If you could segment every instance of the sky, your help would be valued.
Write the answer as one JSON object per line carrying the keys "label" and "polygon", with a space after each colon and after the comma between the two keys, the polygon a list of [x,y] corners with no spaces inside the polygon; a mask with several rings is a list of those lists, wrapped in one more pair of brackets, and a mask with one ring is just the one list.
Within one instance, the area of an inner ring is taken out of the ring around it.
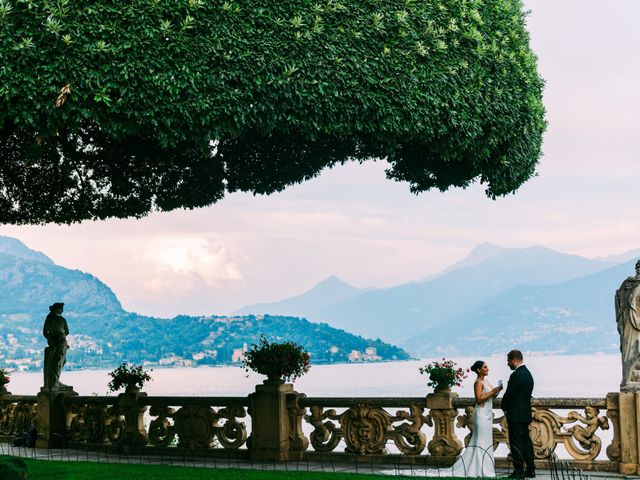
{"label": "sky", "polygon": [[157,316],[226,314],[245,305],[283,299],[304,292],[332,274],[357,287],[387,287],[424,278],[463,258],[474,246],[487,241],[507,248],[543,245],[559,251],[591,257],[613,255],[640,247],[640,158],[640,56],[637,49],[640,44],[640,0],[530,0],[525,2],[532,47],[539,59],[539,69],[546,82],[544,97],[548,123],[538,175],[521,187],[516,194],[494,200],[487,199],[481,186],[413,195],[406,184],[386,180],[384,161],[345,165],[326,171],[315,179],[270,196],[234,194],[204,209],[153,214],[141,220],[111,220],[63,226],[0,226],[0,235],[15,237],[66,267],[92,273],[112,288],[127,310]]}

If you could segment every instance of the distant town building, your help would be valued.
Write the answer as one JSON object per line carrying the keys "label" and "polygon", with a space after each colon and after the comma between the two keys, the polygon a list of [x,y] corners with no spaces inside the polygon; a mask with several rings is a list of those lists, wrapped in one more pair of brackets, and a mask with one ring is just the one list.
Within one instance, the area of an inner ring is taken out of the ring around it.
{"label": "distant town building", "polygon": [[233,363],[237,363],[241,362],[244,358],[248,348],[246,342],[244,342],[243,347],[238,349],[234,349],[232,355],[232,359],[231,359]]}

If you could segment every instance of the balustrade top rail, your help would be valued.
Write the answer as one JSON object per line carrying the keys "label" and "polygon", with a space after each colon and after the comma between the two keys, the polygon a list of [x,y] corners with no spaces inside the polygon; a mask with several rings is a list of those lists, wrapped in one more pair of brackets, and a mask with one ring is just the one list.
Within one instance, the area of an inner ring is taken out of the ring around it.
{"label": "balustrade top rail", "polygon": [[302,407],[320,406],[325,407],[348,407],[362,405],[381,407],[406,407],[412,403],[417,405],[426,406],[426,397],[300,397],[299,404]]}
{"label": "balustrade top rail", "polygon": [[5,395],[0,397],[0,401],[5,401],[13,403],[37,403],[37,396],[31,395]]}
{"label": "balustrade top rail", "polygon": [[[139,396],[136,402],[141,405],[152,406],[179,405],[183,406],[190,405],[233,406],[248,406],[249,402],[248,397],[233,397],[201,396]],[[64,398],[64,404],[71,404],[102,403],[113,404],[117,402],[118,396],[69,396]],[[17,397],[13,396],[12,399]]]}
{"label": "balustrade top rail", "polygon": [[[303,407],[319,406],[326,407],[349,407],[363,405],[382,407],[405,407],[412,403],[421,406],[426,406],[426,397],[301,397],[298,404]],[[606,398],[568,398],[564,397],[542,398],[534,398],[532,400],[532,407],[577,408],[583,408],[587,406],[591,406],[599,408],[606,408],[607,403]],[[453,398],[453,407],[459,407],[474,406],[476,402],[474,398],[469,397]],[[496,409],[501,408],[501,399],[496,399],[493,404]]]}

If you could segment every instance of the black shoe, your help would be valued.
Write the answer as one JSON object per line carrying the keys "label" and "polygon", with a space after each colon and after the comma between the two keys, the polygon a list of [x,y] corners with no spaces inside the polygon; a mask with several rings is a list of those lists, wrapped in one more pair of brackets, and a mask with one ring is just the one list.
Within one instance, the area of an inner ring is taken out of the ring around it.
{"label": "black shoe", "polygon": [[526,472],[524,476],[526,477],[524,478],[536,478],[536,473],[534,472]]}
{"label": "black shoe", "polygon": [[511,479],[524,479],[525,477],[524,473],[521,473],[513,472],[506,477],[506,478]]}

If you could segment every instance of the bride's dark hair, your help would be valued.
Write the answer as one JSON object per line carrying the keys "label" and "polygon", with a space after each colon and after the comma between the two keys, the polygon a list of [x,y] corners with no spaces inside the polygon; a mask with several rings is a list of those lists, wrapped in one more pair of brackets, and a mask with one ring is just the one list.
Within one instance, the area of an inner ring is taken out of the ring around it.
{"label": "bride's dark hair", "polygon": [[479,370],[485,363],[484,361],[478,360],[470,367],[470,370],[476,373],[477,374]]}

